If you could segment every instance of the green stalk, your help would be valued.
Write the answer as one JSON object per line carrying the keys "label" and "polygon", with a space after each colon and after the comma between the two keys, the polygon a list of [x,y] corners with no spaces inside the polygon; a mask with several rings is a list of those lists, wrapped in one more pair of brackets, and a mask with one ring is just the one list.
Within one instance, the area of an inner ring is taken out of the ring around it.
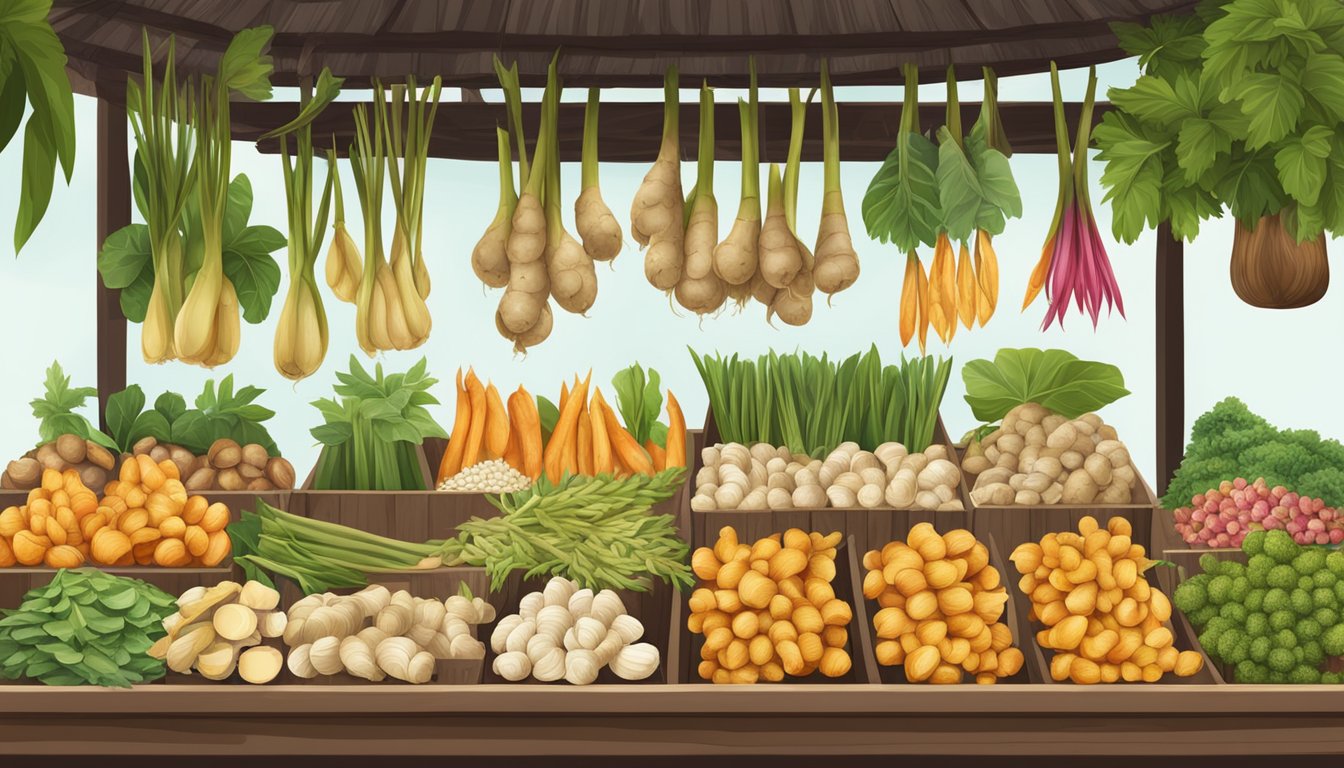
{"label": "green stalk", "polygon": [[505,223],[510,222],[517,203],[517,195],[514,185],[514,179],[512,169],[512,152],[509,132],[502,128],[497,128],[497,144],[499,163],[500,187],[500,199],[497,211],[496,220]]}
{"label": "green stalk", "polygon": [[701,89],[699,114],[699,137],[696,194],[696,200],[713,201],[714,149],[714,106],[713,93],[705,80]]}
{"label": "green stalk", "polygon": [[959,147],[964,150],[964,144],[959,101],[957,94],[957,82],[954,67],[949,65],[947,74],[946,124],[949,132]]}
{"label": "green stalk", "polygon": [[538,160],[533,169],[539,169],[546,179],[543,200],[546,217],[548,242],[557,241],[564,230],[561,211],[560,168],[558,146],[558,108],[560,87],[556,65],[558,60],[554,57],[548,70],[547,86],[544,93],[542,107],[542,131],[538,139],[538,145],[545,144],[547,148],[544,165]]}
{"label": "green stalk", "polygon": [[[384,143],[381,121],[376,120],[371,133],[367,110],[361,103],[354,110],[356,133],[349,155],[354,174],[363,217],[365,244],[364,270],[357,305],[365,306],[373,293],[377,265],[384,261],[381,221],[383,202],[384,168]],[[384,96],[381,84],[374,81],[375,100],[381,112]]]}
{"label": "green stalk", "polygon": [[669,67],[665,73],[664,82],[665,99],[664,106],[664,123],[662,135],[662,146],[667,146],[669,142],[678,140],[679,122],[679,77],[678,68],[674,65]]}
{"label": "green stalk", "polygon": [[821,69],[823,116],[823,150],[824,172],[824,192],[831,192],[840,190],[840,166],[838,132],[838,108],[834,99],[831,81],[829,76],[827,60],[823,59]]}
{"label": "green stalk", "polygon": [[801,154],[804,135],[807,105],[815,94],[815,90],[809,94],[807,102],[802,102],[799,88],[792,88],[788,91],[791,110],[791,136],[782,185],[779,192],[783,195],[786,222],[791,232],[796,235],[796,209],[801,163]]}
{"label": "green stalk", "polygon": [[599,186],[598,142],[599,88],[589,88],[587,104],[585,110],[582,152],[582,167],[581,190],[585,190]]}
{"label": "green stalk", "polygon": [[1073,181],[1075,195],[1085,209],[1090,213],[1091,209],[1087,183],[1087,151],[1090,137],[1097,79],[1094,67],[1090,67],[1088,84],[1082,109],[1074,148],[1073,167]]}
{"label": "green stalk", "polygon": [[521,96],[517,63],[512,64],[507,70],[496,55],[492,61],[505,98],[513,133],[514,142],[518,148],[519,176],[519,188],[526,188],[529,183],[529,164],[521,114]]}
{"label": "green stalk", "polygon": [[743,209],[749,216],[748,220],[760,221],[761,211],[759,180],[759,140],[757,76],[753,57],[750,61],[750,95],[748,101],[738,100],[742,141],[741,159]]}

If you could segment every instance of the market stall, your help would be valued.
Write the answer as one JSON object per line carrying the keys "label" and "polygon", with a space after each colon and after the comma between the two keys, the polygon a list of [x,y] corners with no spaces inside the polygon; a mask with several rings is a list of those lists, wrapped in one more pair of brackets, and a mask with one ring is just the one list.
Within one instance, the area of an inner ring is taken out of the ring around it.
{"label": "market stall", "polygon": [[[1150,109],[1096,103],[1094,74],[1083,102],[1051,101],[997,104],[995,76],[1097,64],[1127,55],[1114,27],[1203,39],[1189,3],[846,3],[815,10],[667,3],[640,17],[625,3],[436,4],[139,2],[96,4],[55,0],[50,16],[77,92],[98,97],[98,236],[120,249],[99,263],[97,388],[79,388],[54,364],[36,406],[39,446],[6,467],[0,510],[0,753],[147,762],[201,756],[344,760],[432,756],[529,762],[926,756],[1030,758],[1038,762],[1344,754],[1344,552],[1339,443],[1274,427],[1231,400],[1198,422],[1188,452],[1184,444],[1181,210],[1137,216],[1157,229],[1157,476],[1142,477],[1125,446],[1126,428],[1097,413],[1129,392],[1119,368],[1057,350],[1005,349],[982,361],[770,353],[754,360],[689,352],[710,399],[702,429],[689,428],[675,395],[637,362],[605,382],[579,372],[544,394],[469,368],[451,380],[424,358],[403,372],[352,360],[317,407],[315,466],[293,467],[264,428],[285,395],[213,379],[193,402],[171,391],[152,398],[126,381],[127,318],[140,322],[145,359],[217,366],[238,353],[238,318],[267,314],[236,265],[259,240],[288,246],[290,274],[274,350],[277,370],[295,381],[315,373],[327,351],[316,263],[335,297],[358,306],[356,334],[365,353],[420,347],[428,335],[429,263],[420,252],[427,157],[499,162],[500,207],[470,259],[485,286],[504,290],[494,324],[518,351],[547,341],[552,311],[586,312],[611,226],[644,244],[647,280],[696,315],[755,300],[785,324],[807,323],[816,293],[838,294],[859,278],[850,225],[910,253],[898,311],[903,345],[985,325],[999,300],[993,238],[1023,206],[1006,159],[1012,151],[1059,154],[1057,214],[1026,301],[1045,291],[1047,323],[1121,303],[1086,196],[1089,135],[1112,154]],[[284,157],[289,233],[249,225],[227,163],[232,139]],[[948,81],[947,103],[837,103],[831,86],[915,83]],[[825,201],[814,254],[795,231],[798,162],[825,162]],[[600,200],[597,161],[651,164],[628,220]],[[741,160],[744,192],[731,232],[719,232],[713,160]],[[886,160],[849,223],[838,181],[842,160]],[[950,376],[961,376],[978,429],[949,432],[939,408]],[[663,85],[666,101],[602,106],[600,87]],[[356,189],[323,175],[314,136],[335,137],[329,163],[351,163]],[[559,159],[584,161],[582,196],[559,190]],[[439,425],[426,409],[453,387],[454,421]],[[957,80],[983,78],[984,103],[959,103]],[[561,194],[578,197],[575,239],[560,224]],[[737,105],[715,104],[709,86],[750,88]],[[789,102],[758,103],[757,87],[790,87]],[[299,88],[299,103],[267,102],[272,84]],[[587,104],[559,102],[562,86],[591,88]],[[782,162],[759,190],[761,151]],[[680,189],[681,162],[696,161],[696,187]],[[344,233],[345,216],[363,217],[363,243]],[[680,104],[677,88],[702,84],[699,103]],[[505,103],[483,103],[477,89],[499,85]],[[333,109],[341,87],[370,95]],[[75,413],[96,394],[99,424]],[[540,102],[522,104],[520,87],[546,88]],[[438,103],[443,86],[461,87],[462,101]],[[133,203],[148,222],[130,233]],[[1344,36],[1344,18],[1317,22]]]}

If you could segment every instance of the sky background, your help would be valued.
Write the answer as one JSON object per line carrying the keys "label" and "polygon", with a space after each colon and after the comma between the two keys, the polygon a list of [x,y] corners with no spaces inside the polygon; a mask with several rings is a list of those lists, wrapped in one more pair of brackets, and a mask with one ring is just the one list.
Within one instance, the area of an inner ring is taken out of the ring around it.
{"label": "sky background", "polygon": [[[555,399],[562,379],[588,370],[607,391],[612,374],[634,361],[657,369],[683,405],[691,426],[699,426],[709,403],[686,348],[750,355],[799,349],[844,356],[876,344],[886,360],[901,355],[896,316],[905,260],[893,247],[870,240],[864,232],[859,204],[878,163],[843,163],[843,192],[862,271],[859,281],[828,305],[817,298],[811,322],[801,328],[767,326],[761,304],[703,319],[675,307],[644,279],[643,260],[628,233],[629,203],[649,166],[614,163],[601,166],[601,192],[625,230],[626,246],[611,266],[597,264],[598,299],[586,318],[557,311],[554,332],[546,342],[520,357],[496,331],[493,317],[501,291],[484,289],[470,269],[470,252],[494,214],[498,197],[498,169],[493,164],[430,159],[426,195],[425,252],[434,287],[429,302],[435,329],[421,349],[379,356],[387,371],[403,370],[427,355],[441,405],[430,410],[450,428],[455,370],[468,365],[507,393],[520,384]],[[995,240],[1001,271],[1000,307],[986,328],[959,332],[947,348],[931,334],[930,354],[952,355],[955,369],[941,411],[954,437],[976,425],[962,396],[961,365],[1005,347],[1054,347],[1119,366],[1132,393],[1101,413],[1126,441],[1140,471],[1151,480],[1155,465],[1155,247],[1152,232],[1128,246],[1114,241],[1095,160],[1088,168],[1096,214],[1127,308],[1127,318],[1103,316],[1098,329],[1072,312],[1065,328],[1040,332],[1044,296],[1023,314],[1019,301],[1049,226],[1058,189],[1054,156],[1018,154],[1010,161],[1024,201],[1024,215]],[[96,385],[95,298],[96,102],[76,96],[77,160],[71,185],[57,184],[45,220],[16,260],[10,237],[20,189],[19,141],[0,156],[0,315],[10,335],[0,385],[0,457],[18,457],[38,440],[28,401],[41,395],[44,369],[58,359],[77,385]],[[1288,311],[1253,309],[1234,296],[1227,273],[1234,224],[1227,218],[1209,223],[1185,251],[1186,353],[1186,426],[1224,396],[1236,395],[1273,423],[1344,435],[1344,410],[1337,399],[1343,366],[1326,347],[1344,317],[1344,288],[1335,287],[1313,307]],[[309,430],[321,422],[310,401],[329,396],[335,370],[344,370],[352,353],[369,365],[354,339],[354,306],[339,302],[322,286],[330,327],[330,350],[320,371],[295,385],[273,370],[272,342],[287,275],[266,322],[244,326],[239,354],[228,364],[210,371],[179,363],[148,366],[140,356],[140,326],[131,325],[128,334],[128,381],[141,384],[150,400],[169,389],[193,399],[207,379],[233,373],[236,381],[266,388],[262,403],[277,412],[269,431],[303,476],[318,454]],[[232,171],[250,176],[255,197],[252,220],[285,231],[285,199],[278,159],[236,142]],[[800,182],[799,227],[804,241],[815,240],[821,194],[821,163],[804,163]],[[736,213],[740,171],[736,162],[719,162],[714,172],[722,238]],[[1000,101],[1049,100],[1048,74],[1002,78]],[[1108,86],[1128,86],[1139,73],[1133,60],[1100,66],[1099,98]],[[900,102],[901,88],[836,88],[840,100]],[[361,224],[348,165],[342,163],[349,229],[362,247]],[[1063,72],[1064,98],[1082,99],[1086,70]],[[604,93],[605,100],[659,100],[662,92],[616,89]],[[563,165],[564,195],[571,201],[578,193],[579,166]],[[920,99],[941,102],[946,90],[941,84],[920,87]],[[962,101],[980,100],[980,82],[961,84]],[[694,182],[695,163],[682,164],[686,189]],[[783,99],[784,92],[763,88],[761,100]],[[716,100],[735,101],[740,92],[724,89]],[[564,210],[566,228],[573,232],[572,202]],[[383,231],[389,233],[393,215],[389,200]],[[682,89],[683,102],[696,99],[693,89]],[[1337,239],[1328,246],[1333,256],[1343,245]],[[285,271],[284,250],[274,255]],[[583,100],[576,89],[564,97]]]}

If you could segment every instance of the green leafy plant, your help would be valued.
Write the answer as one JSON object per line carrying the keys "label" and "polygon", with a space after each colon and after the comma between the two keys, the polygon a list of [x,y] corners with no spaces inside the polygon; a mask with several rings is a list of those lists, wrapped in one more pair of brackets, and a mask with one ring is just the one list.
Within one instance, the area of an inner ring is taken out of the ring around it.
{"label": "green leafy plant", "polygon": [[668,427],[658,419],[663,409],[663,400],[660,375],[652,368],[646,370],[637,363],[616,373],[611,380],[616,394],[617,408],[626,428],[641,446],[650,440],[660,446],[664,446]]}
{"label": "green leafy plant", "polygon": [[15,254],[22,249],[44,216],[50,200],[58,159],[68,185],[73,172],[76,140],[72,89],[65,71],[67,60],[63,46],[47,19],[51,9],[51,0],[8,0],[0,10],[0,153],[4,150],[16,133],[26,111],[25,103],[33,109],[25,128],[20,194],[14,234]]}
{"label": "green leafy plant", "polygon": [[842,442],[853,441],[868,451],[887,441],[900,442],[912,452],[923,451],[933,440],[941,401],[951,372],[951,359],[926,357],[902,358],[900,365],[883,365],[875,345],[867,352],[836,361],[803,353],[782,355],[772,352],[753,361],[691,353],[706,386],[714,419],[723,441],[788,447],[793,452],[822,458]]}
{"label": "green leafy plant", "polygon": [[84,416],[74,412],[84,407],[87,398],[97,398],[97,389],[92,387],[70,387],[71,377],[65,374],[59,362],[55,362],[47,369],[44,385],[44,396],[30,401],[33,416],[39,420],[39,443],[47,443],[55,440],[63,434],[74,434],[114,450],[115,445]]}
{"label": "green leafy plant", "polygon": [[1096,410],[1129,394],[1124,387],[1123,375],[1117,367],[1106,363],[1082,360],[1063,350],[1044,350],[1032,348],[1012,349],[1006,348],[998,351],[993,361],[982,359],[970,361],[961,369],[966,392],[964,397],[976,418],[987,423],[997,422],[1014,407],[1029,402],[1037,403],[1069,419]]}
{"label": "green leafy plant", "polygon": [[426,482],[416,449],[427,437],[447,438],[447,434],[424,408],[439,402],[428,390],[438,381],[426,374],[427,361],[423,358],[404,373],[385,374],[380,363],[370,375],[351,355],[349,372],[336,374],[339,384],[333,388],[338,398],[320,399],[312,403],[327,421],[310,432],[323,445],[315,472],[313,487],[318,490],[425,490]]}
{"label": "green leafy plant", "polygon": [[1203,220],[1220,217],[1224,208],[1250,229],[1263,217],[1283,213],[1290,232],[1300,243],[1324,232],[1344,234],[1344,26],[1344,7],[1334,0],[1237,0],[1219,3],[1204,2],[1193,15],[1154,17],[1149,25],[1117,24],[1113,28],[1126,52],[1138,56],[1143,75],[1130,88],[1110,90],[1108,97],[1114,106],[1094,133],[1106,168],[1101,179],[1113,208],[1113,230],[1118,239],[1132,243],[1144,229],[1168,221],[1175,237],[1193,241]]}
{"label": "green leafy plant", "polygon": [[140,580],[114,576],[95,569],[58,570],[48,585],[28,591],[18,609],[5,610],[0,621],[0,677],[10,680],[30,678],[48,685],[96,685],[108,687],[127,687],[163,677],[164,662],[147,654],[154,642],[166,634],[161,622],[178,608],[174,597]]}

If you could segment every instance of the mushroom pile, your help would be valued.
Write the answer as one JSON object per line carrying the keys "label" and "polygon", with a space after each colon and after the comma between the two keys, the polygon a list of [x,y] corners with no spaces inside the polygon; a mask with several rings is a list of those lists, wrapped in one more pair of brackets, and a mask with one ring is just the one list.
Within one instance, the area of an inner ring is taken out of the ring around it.
{"label": "mushroom pile", "polygon": [[43,470],[50,469],[62,472],[70,468],[78,472],[82,483],[96,493],[101,493],[108,479],[113,477],[117,459],[110,451],[94,442],[74,434],[62,434],[55,440],[43,444],[16,460],[9,462],[6,468],[0,475],[0,489],[13,490],[30,490],[40,487]]}
{"label": "mushroom pile", "polygon": [[962,475],[944,445],[934,444],[921,453],[910,453],[901,443],[885,442],[872,451],[863,450],[854,442],[845,442],[835,449],[823,460],[792,454],[788,448],[778,448],[761,443],[748,447],[739,443],[719,444],[702,449],[703,466],[696,475],[696,493],[690,505],[695,511],[809,508],[888,508],[948,511],[965,509],[957,491]]}
{"label": "mushroom pile", "polygon": [[497,655],[491,667],[496,674],[510,682],[518,682],[530,677],[542,682],[566,681],[575,685],[587,685],[595,682],[602,667],[608,667],[619,678],[634,681],[646,679],[657,670],[661,660],[659,651],[653,644],[637,642],[645,632],[642,622],[627,613],[620,596],[608,588],[595,593],[590,589],[579,589],[576,583],[562,577],[553,577],[541,591],[526,594],[520,601],[518,613],[504,617],[491,633],[490,646]]}
{"label": "mushroom pile", "polygon": [[443,601],[414,597],[404,590],[392,593],[383,585],[371,585],[356,594],[343,596],[327,593],[305,597],[290,607],[283,641],[289,646],[288,669],[299,678],[306,678],[343,673],[377,683],[388,677],[415,684],[430,682],[439,659],[484,659],[484,645],[474,637],[472,626],[494,621],[495,609],[480,598],[455,595]]}
{"label": "mushroom pile", "polygon": [[178,673],[189,674],[194,670],[208,680],[226,680],[236,670],[244,681],[255,684],[268,683],[278,675],[285,660],[277,648],[261,645],[263,638],[279,638],[286,630],[287,618],[284,612],[277,610],[280,596],[276,590],[259,582],[249,581],[244,584],[226,580],[211,588],[198,586],[184,592],[178,599],[178,611],[164,619],[163,625],[168,634],[150,647],[149,656],[166,660],[168,669]]}
{"label": "mushroom pile", "polygon": [[1013,408],[1004,418],[1000,426],[980,441],[970,441],[961,468],[976,479],[970,496],[977,505],[1125,504],[1130,502],[1138,479],[1128,451],[1114,429],[1092,412],[1070,420],[1036,403],[1027,403]]}

